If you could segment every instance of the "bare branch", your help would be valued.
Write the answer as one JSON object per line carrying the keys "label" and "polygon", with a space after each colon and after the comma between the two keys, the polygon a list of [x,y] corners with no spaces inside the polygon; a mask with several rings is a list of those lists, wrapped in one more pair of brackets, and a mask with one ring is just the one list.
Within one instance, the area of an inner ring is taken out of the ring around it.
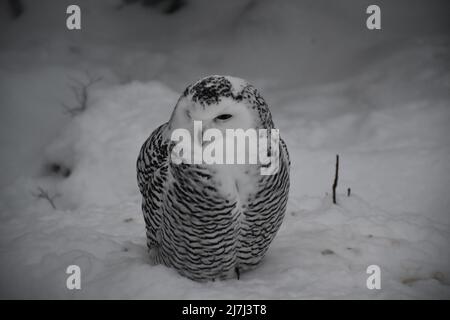
{"label": "bare branch", "polygon": [[69,80],[74,84],[69,85],[69,86],[73,93],[75,97],[77,104],[76,106],[70,107],[62,103],[64,109],[66,114],[68,114],[73,117],[81,113],[87,109],[89,96],[89,88],[94,84],[102,79],[102,77],[94,77],[87,71],[85,71],[87,80],[86,81],[82,81],[76,78],[69,76]]}
{"label": "bare branch", "polygon": [[56,194],[52,196],[49,195],[48,191],[47,191],[40,187],[38,187],[38,193],[31,193],[33,197],[34,197],[37,199],[44,199],[48,201],[52,207],[52,208],[56,210],[56,207],[54,203],[54,199],[60,196],[60,194]]}

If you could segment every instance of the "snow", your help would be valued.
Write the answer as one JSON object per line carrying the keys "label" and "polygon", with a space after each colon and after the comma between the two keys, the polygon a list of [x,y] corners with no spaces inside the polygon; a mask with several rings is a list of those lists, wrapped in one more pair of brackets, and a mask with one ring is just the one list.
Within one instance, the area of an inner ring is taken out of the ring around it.
{"label": "snow", "polygon": [[[1,16],[0,83],[0,143],[2,151],[0,181],[0,298],[246,299],[393,298],[450,298],[450,198],[450,146],[448,126],[450,122],[450,39],[444,27],[446,10],[412,1],[406,13],[398,6],[381,5],[385,28],[380,34],[364,30],[364,3],[307,1],[283,1],[279,6],[270,1],[226,1],[214,3],[193,0],[177,14],[168,16],[134,5],[117,8],[118,1],[81,1],[83,32],[66,32],[58,14],[65,13],[66,1],[40,1],[39,8],[31,1],[25,2],[31,10],[16,22]],[[168,120],[184,86],[207,74],[229,74],[247,79],[260,89],[271,109],[275,123],[288,146],[292,162],[290,196],[285,220],[260,267],[234,280],[197,284],[162,266],[150,266],[134,165],[140,146],[155,127]],[[86,72],[102,79],[90,87],[87,109],[73,118],[64,113],[62,103],[72,106],[77,103],[70,86],[88,79]],[[75,263],[82,270],[82,290],[66,289],[66,268]],[[381,267],[381,290],[366,289],[367,266],[375,264]],[[336,153],[341,156],[337,206],[332,204],[330,194]],[[54,197],[55,210],[48,201],[35,197],[39,186]],[[392,16],[400,12],[405,15],[396,24]],[[56,163],[61,170],[50,169]]]}

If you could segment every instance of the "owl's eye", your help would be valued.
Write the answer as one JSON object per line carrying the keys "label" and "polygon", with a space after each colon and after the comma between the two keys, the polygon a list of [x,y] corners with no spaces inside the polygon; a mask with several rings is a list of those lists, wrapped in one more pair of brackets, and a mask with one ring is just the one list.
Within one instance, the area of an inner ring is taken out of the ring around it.
{"label": "owl's eye", "polygon": [[231,118],[233,116],[230,114],[223,114],[218,116],[214,119],[216,120],[220,120],[223,121]]}

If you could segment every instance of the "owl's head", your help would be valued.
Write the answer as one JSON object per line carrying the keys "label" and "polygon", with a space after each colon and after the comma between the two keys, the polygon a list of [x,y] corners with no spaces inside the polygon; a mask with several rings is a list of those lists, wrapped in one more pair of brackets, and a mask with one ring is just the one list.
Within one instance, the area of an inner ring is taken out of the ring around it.
{"label": "owl's head", "polygon": [[270,112],[266,103],[255,88],[242,79],[229,76],[224,76],[212,75],[199,80],[186,88],[186,89],[179,99],[169,122],[171,130],[179,128],[191,130],[194,121],[202,121],[203,130],[211,128],[220,129],[223,133],[225,129],[247,129],[251,128],[258,129],[262,128],[269,129],[273,128],[272,118]]}

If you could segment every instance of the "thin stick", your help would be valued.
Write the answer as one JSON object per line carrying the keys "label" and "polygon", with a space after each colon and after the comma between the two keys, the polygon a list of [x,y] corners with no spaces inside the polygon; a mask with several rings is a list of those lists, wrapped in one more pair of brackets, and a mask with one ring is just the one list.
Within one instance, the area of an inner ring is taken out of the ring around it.
{"label": "thin stick", "polygon": [[338,182],[338,178],[339,164],[339,155],[336,155],[336,161],[335,176],[333,186],[333,203],[336,204],[337,204],[336,199],[336,190]]}

